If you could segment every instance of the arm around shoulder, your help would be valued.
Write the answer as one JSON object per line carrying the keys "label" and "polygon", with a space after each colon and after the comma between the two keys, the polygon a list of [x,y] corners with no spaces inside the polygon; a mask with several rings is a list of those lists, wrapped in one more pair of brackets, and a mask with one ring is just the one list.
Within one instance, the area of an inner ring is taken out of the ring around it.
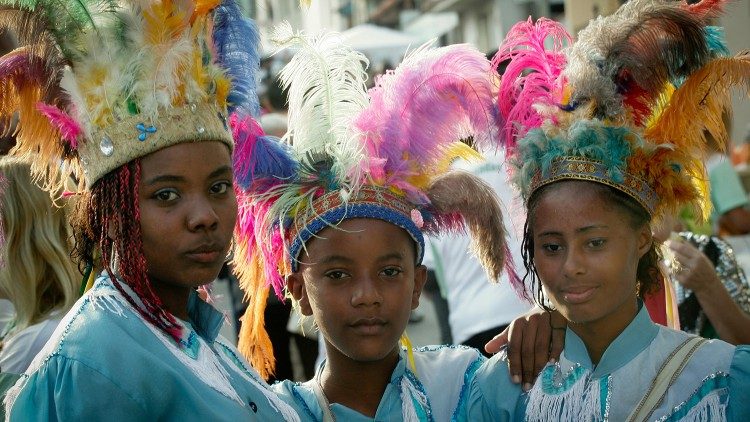
{"label": "arm around shoulder", "polygon": [[113,380],[100,372],[78,361],[57,355],[49,358],[41,367],[25,376],[9,391],[5,402],[8,421],[51,420],[146,420],[156,415],[149,415],[143,403],[124,390]]}

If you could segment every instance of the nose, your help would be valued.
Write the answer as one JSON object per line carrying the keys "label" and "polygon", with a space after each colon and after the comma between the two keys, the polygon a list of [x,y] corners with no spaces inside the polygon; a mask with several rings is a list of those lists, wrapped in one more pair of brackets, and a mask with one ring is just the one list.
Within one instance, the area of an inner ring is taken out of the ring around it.
{"label": "nose", "polygon": [[382,296],[378,286],[377,280],[372,277],[366,275],[359,278],[359,279],[355,284],[353,289],[351,302],[354,307],[378,305],[382,303]]}
{"label": "nose", "polygon": [[188,229],[193,232],[202,231],[200,230],[210,231],[214,230],[218,227],[219,221],[218,215],[211,201],[207,198],[199,198],[191,202],[187,218]]}
{"label": "nose", "polygon": [[582,252],[574,248],[568,248],[563,265],[563,274],[568,277],[580,275],[585,273],[585,265]]}

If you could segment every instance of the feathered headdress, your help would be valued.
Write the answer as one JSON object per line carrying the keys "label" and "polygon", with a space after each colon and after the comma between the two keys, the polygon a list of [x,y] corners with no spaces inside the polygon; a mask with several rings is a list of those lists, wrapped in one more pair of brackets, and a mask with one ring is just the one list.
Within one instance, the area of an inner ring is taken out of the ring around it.
{"label": "feathered headdress", "polygon": [[[578,40],[571,45],[570,37],[559,24],[544,19],[519,23],[511,29],[492,62],[510,61],[502,79],[498,101],[506,144],[511,151],[516,183],[527,200],[540,187],[560,179],[594,180],[612,186],[632,196],[655,218],[688,202],[696,205],[701,216],[707,213],[707,189],[702,161],[708,132],[722,144],[727,135],[720,113],[730,106],[729,89],[742,84],[747,90],[750,79],[750,56],[743,54],[727,58],[720,28],[707,26],[707,20],[718,15],[725,1],[704,1],[698,4],[660,0],[630,0],[611,16],[597,18],[579,33]],[[551,48],[545,48],[545,40],[552,38]]]}
{"label": "feathered headdress", "polygon": [[[241,178],[245,197],[241,205],[240,252],[235,256],[244,289],[250,293],[269,285],[281,296],[286,276],[296,270],[305,242],[322,230],[350,218],[378,218],[403,228],[415,240],[420,263],[424,248],[423,233],[469,229],[473,234],[476,250],[492,280],[497,280],[504,269],[506,252],[500,207],[492,190],[471,175],[447,171],[453,157],[474,157],[478,153],[460,141],[471,139],[478,145],[492,145],[497,139],[493,78],[489,61],[478,51],[464,44],[436,49],[426,45],[410,53],[397,69],[379,77],[374,88],[366,92],[365,56],[346,47],[335,33],[309,38],[293,31],[289,25],[281,25],[274,34],[278,44],[299,49],[279,78],[289,91],[289,130],[282,143],[273,142],[252,124],[232,122],[244,141],[237,146],[251,150],[252,160],[242,169],[248,177]],[[253,327],[241,334],[240,348],[250,359],[270,366]],[[260,319],[266,297],[256,294],[258,302],[249,308],[254,322]]]}
{"label": "feathered headdress", "polygon": [[0,24],[17,34],[21,47],[0,59],[0,112],[3,116],[19,112],[20,122],[14,154],[28,156],[35,164],[33,169],[49,186],[62,183],[69,174],[89,187],[107,173],[132,160],[177,143],[206,140],[222,141],[231,148],[233,143],[227,120],[233,109],[248,114],[257,113],[258,105],[255,93],[255,74],[259,65],[257,52],[258,36],[254,26],[243,19],[235,0],[129,0],[125,1],[103,0],[1,0]]}
{"label": "feathered headdress", "polygon": [[[252,121],[252,115],[259,110],[254,86],[259,63],[257,30],[252,22],[243,18],[235,0],[0,0],[0,27],[12,30],[18,37],[21,47],[0,58],[0,117],[18,114],[17,144],[10,153],[28,158],[33,170],[53,196],[60,192],[71,175],[79,182],[78,190],[91,189],[105,175],[136,159],[173,145],[185,142],[220,141],[233,150],[234,142],[228,119]],[[155,306],[150,288],[137,300],[126,294],[126,299],[142,315],[177,340],[181,329],[174,316]],[[233,159],[240,163],[244,158],[235,151]],[[136,278],[134,283],[149,283],[146,278]],[[115,286],[121,291],[120,281],[114,278]],[[140,284],[131,285],[138,293]]]}

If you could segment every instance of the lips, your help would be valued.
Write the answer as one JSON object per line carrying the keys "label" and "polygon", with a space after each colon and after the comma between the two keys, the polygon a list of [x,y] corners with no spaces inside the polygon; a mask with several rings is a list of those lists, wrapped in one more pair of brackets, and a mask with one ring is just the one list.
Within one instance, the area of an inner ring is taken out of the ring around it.
{"label": "lips", "polygon": [[214,242],[209,244],[204,244],[194,249],[190,250],[185,254],[188,259],[195,262],[205,264],[214,263],[223,258],[223,248]]}
{"label": "lips", "polygon": [[370,317],[368,318],[361,318],[350,324],[350,327],[356,332],[362,335],[377,335],[383,332],[387,323],[385,320],[375,317]]}
{"label": "lips", "polygon": [[573,304],[579,304],[584,303],[588,301],[593,297],[597,290],[599,286],[576,286],[572,287],[569,287],[562,290],[563,299],[568,303]]}

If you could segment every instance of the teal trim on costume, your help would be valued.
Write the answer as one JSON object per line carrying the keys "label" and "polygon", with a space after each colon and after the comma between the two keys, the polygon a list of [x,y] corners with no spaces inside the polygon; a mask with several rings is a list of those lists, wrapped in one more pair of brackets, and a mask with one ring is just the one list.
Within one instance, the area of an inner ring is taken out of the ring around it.
{"label": "teal trim on costume", "polygon": [[609,386],[611,378],[611,375],[606,377],[599,379],[600,387],[600,416],[601,414],[606,421],[607,417],[609,404],[609,393],[610,391]]}
{"label": "teal trim on costume", "polygon": [[542,372],[542,391],[547,394],[558,395],[566,392],[577,382],[586,375],[587,369],[580,365],[576,366],[572,371],[565,375],[563,379],[556,377],[556,374],[560,374],[558,365],[547,365]]}
{"label": "teal trim on costume", "polygon": [[416,400],[412,395],[411,399],[417,416],[420,421],[426,421],[424,422],[433,421],[432,417],[428,415],[426,411],[422,407],[418,400]]}
{"label": "teal trim on costume", "polygon": [[[711,394],[719,394],[720,390],[728,388],[729,379],[729,375],[725,373],[719,373],[717,374],[713,374],[706,378],[699,389],[685,402],[677,406],[674,412],[668,418],[660,420],[660,422],[675,422],[680,420],[684,417],[706,397]],[[725,402],[728,398],[728,395],[724,400]]]}
{"label": "teal trim on costume", "polygon": [[451,421],[456,422],[462,420],[461,416],[465,411],[472,382],[477,371],[487,359],[482,355],[480,353],[480,357],[473,362],[466,371],[464,375],[464,382],[459,396],[459,400],[453,414]]}

